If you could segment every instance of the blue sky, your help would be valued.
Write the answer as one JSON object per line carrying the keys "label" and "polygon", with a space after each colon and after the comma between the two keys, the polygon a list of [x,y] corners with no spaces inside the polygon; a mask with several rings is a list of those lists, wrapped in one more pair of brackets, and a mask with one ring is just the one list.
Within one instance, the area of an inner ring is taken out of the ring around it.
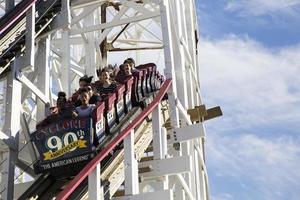
{"label": "blue sky", "polygon": [[201,86],[204,103],[209,107],[220,105],[225,116],[206,123],[207,137],[206,141],[207,162],[212,200],[296,200],[300,199],[300,94],[300,0],[196,0],[198,23],[200,27],[200,46],[199,55],[201,79]]}

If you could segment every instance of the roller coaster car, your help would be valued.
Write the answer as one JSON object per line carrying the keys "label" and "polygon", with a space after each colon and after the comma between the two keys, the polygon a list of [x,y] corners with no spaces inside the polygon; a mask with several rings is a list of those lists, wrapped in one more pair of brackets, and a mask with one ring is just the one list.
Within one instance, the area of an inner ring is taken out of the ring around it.
{"label": "roller coaster car", "polygon": [[157,89],[155,84],[155,80],[156,66],[154,63],[147,63],[149,64],[145,64],[137,66],[136,68],[140,70],[145,70],[146,72],[146,92],[149,93],[153,92]]}
{"label": "roller coaster car", "polygon": [[142,82],[143,72],[138,70],[132,73],[133,75],[133,79],[134,77],[132,92],[135,94],[132,96],[132,100],[133,106],[137,106],[138,104],[138,102],[142,101],[143,97],[144,97],[143,95]]}
{"label": "roller coaster car", "polygon": [[40,155],[39,161],[34,166],[36,173],[39,173],[49,171],[57,176],[68,176],[76,174],[80,169],[96,155],[96,146],[101,143],[105,136],[105,122],[104,111],[105,109],[104,102],[100,102],[94,110],[93,113],[93,117],[89,118],[67,119],[41,127],[31,134],[31,138],[35,145]]}
{"label": "roller coaster car", "polygon": [[[150,94],[151,82],[151,78],[141,71],[137,71],[129,78],[119,85],[115,93],[111,93],[102,98],[102,101],[98,102],[96,107],[93,111],[92,117],[88,118],[66,119],[59,119],[48,124],[37,125],[35,132],[30,135],[31,139],[35,145],[39,153],[39,160],[35,163],[34,167],[36,174],[49,172],[53,175],[60,178],[65,177],[72,176],[78,173],[97,153],[97,152],[105,142],[103,142],[107,135],[110,135],[115,126],[124,122],[124,116],[128,114],[126,118],[131,117],[129,112],[133,106],[139,105],[144,98],[142,96],[142,89],[146,89],[146,82],[148,82],[150,86],[148,92]],[[156,79],[157,78],[156,73],[150,75]],[[154,67],[150,65],[148,67]]]}

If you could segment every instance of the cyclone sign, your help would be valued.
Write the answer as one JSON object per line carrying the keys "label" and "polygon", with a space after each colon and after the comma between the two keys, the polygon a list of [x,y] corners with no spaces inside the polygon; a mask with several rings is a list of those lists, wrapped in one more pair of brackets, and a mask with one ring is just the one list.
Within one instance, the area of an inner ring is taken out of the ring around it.
{"label": "cyclone sign", "polygon": [[44,127],[34,132],[31,137],[40,154],[40,162],[43,169],[50,169],[54,167],[59,167],[68,164],[76,163],[77,162],[88,159],[88,155],[91,153],[93,146],[93,139],[92,120],[83,118],[84,119],[70,119],[61,121]]}

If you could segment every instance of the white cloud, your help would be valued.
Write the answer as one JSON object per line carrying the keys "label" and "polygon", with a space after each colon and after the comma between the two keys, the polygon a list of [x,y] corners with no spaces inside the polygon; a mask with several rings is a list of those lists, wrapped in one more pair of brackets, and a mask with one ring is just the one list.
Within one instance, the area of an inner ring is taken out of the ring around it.
{"label": "white cloud", "polygon": [[[213,105],[221,105],[224,116],[211,122],[207,123],[207,160],[209,173],[213,173],[215,177],[222,177],[226,180],[233,180],[241,185],[242,191],[236,191],[241,195],[249,195],[238,198],[229,191],[223,192],[212,189],[214,199],[261,199],[266,200],[298,199],[300,195],[300,145],[300,136],[289,133],[290,129],[295,133],[299,133],[300,105],[300,43],[293,46],[276,49],[269,49],[247,36],[239,37],[233,35],[219,40],[211,40],[205,39],[201,41],[199,52],[200,56],[199,61],[201,76],[201,86],[205,104]],[[278,132],[273,135],[274,129]],[[262,129],[256,127],[264,127]]]}
{"label": "white cloud", "polygon": [[221,104],[225,115],[224,122],[229,126],[241,126],[243,127],[266,124],[272,121],[272,123],[283,123],[292,122],[300,118],[300,109],[299,105],[300,101],[300,80],[298,76],[300,73],[300,45],[276,50],[271,50],[264,47],[259,43],[246,37],[242,38],[235,36],[231,36],[222,40],[215,41],[207,40],[202,40],[200,47],[200,64],[201,80],[204,97],[205,102],[212,104]]}
{"label": "white cloud", "polygon": [[207,154],[209,172],[225,178],[237,181],[244,185],[245,191],[239,191],[239,193],[244,194],[250,193],[249,199],[256,197],[266,200],[283,199],[295,199],[300,196],[300,181],[300,170],[299,166],[300,162],[300,149],[299,145],[300,140],[293,140],[289,137],[284,136],[271,140],[263,139],[251,134],[246,134],[236,137],[219,137],[211,135],[208,137]]}
{"label": "white cloud", "polygon": [[233,200],[234,198],[231,194],[225,193],[220,193],[222,194],[212,195],[211,198],[213,200]]}
{"label": "white cloud", "polygon": [[295,9],[300,5],[300,1],[298,0],[243,0],[235,1],[237,0],[232,0],[226,4],[226,10],[238,12],[242,15],[251,15],[258,16],[268,14],[278,13],[278,12],[282,13],[286,13],[290,15],[297,15],[297,13]]}

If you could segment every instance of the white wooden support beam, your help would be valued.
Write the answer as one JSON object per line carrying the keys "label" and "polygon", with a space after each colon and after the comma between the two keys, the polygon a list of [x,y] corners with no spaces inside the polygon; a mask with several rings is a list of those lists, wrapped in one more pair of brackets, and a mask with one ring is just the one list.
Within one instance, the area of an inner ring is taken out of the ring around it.
{"label": "white wooden support beam", "polygon": [[21,122],[22,132],[24,136],[25,140],[26,141],[28,146],[27,149],[28,147],[28,152],[30,156],[32,161],[37,160],[37,156],[32,142],[31,143],[30,135],[30,131],[29,126],[26,119],[26,117],[24,111],[21,115]]}
{"label": "white wooden support beam", "polygon": [[62,55],[61,70],[59,74],[59,76],[63,90],[69,97],[71,95],[70,72],[70,45],[69,41],[70,37],[69,31],[65,30],[67,31],[63,31],[62,35],[63,41],[64,39],[64,44],[62,48]]}
{"label": "white wooden support beam", "polygon": [[162,147],[163,156],[164,154],[166,159],[168,152],[167,137],[167,131],[165,127],[162,127],[161,130],[162,146]]}
{"label": "white wooden support beam", "polygon": [[[82,45],[85,41],[86,43],[85,39],[82,38],[82,36],[78,36],[70,38],[70,45]],[[57,47],[61,48],[63,43],[63,39],[61,38],[57,39],[55,39],[51,40],[51,44]]]}
{"label": "white wooden support beam", "polygon": [[160,113],[161,111],[161,107],[159,103],[158,106],[153,110],[152,115],[152,120],[153,138],[153,155],[155,160],[157,159],[161,159],[165,158],[165,155],[163,153],[162,134],[161,129],[162,125]]}
{"label": "white wooden support beam", "polygon": [[134,9],[140,13],[149,14],[153,11],[151,11],[145,8],[143,4],[139,4],[133,1],[124,0],[120,0],[120,1],[124,7],[125,6],[132,8],[133,9]]}
{"label": "white wooden support beam", "polygon": [[197,94],[200,99],[202,98],[200,92],[200,84],[198,78],[198,77],[195,70],[193,65],[192,64],[192,58],[188,50],[188,48],[186,43],[182,38],[180,41],[181,43],[184,48],[184,52],[186,55],[188,59],[188,65],[187,65],[189,70],[191,70],[192,76],[193,80],[194,78],[195,89]]}
{"label": "white wooden support beam", "polygon": [[[7,77],[6,91],[5,92],[6,96],[5,117],[5,121],[3,129],[3,133],[5,134],[15,142],[17,146],[16,149],[18,149],[19,140],[20,124],[21,102],[21,94],[22,84],[17,80],[15,75],[17,67],[16,63],[13,63],[11,70]],[[18,156],[18,151],[10,149],[6,149],[8,150],[0,152],[0,160],[3,160],[3,162],[0,166],[0,174],[1,182],[0,186],[1,198],[6,199],[13,199],[14,189],[14,182],[15,166]]]}
{"label": "white wooden support beam", "polygon": [[[73,25],[84,19],[84,18],[94,12],[95,9],[99,8],[99,6],[105,2],[103,2],[99,5],[97,5],[89,6],[82,11],[79,15],[73,17],[73,19],[71,21],[71,25]],[[72,14],[74,13],[73,11]]]}
{"label": "white wooden support beam", "polygon": [[193,195],[188,185],[185,180],[181,174],[177,174],[176,176],[179,181],[181,184],[183,188],[190,200],[196,200]]}
{"label": "white wooden support beam", "polygon": [[75,66],[71,64],[72,67],[69,69],[76,74],[76,75],[80,77],[84,76],[84,75],[83,71],[82,73],[80,69],[80,71],[75,68],[77,67],[73,67]]}
{"label": "white wooden support beam", "polygon": [[[85,71],[87,75],[92,76],[96,78],[97,77],[96,70],[96,40],[96,36],[95,32],[90,32],[86,34],[87,39],[87,43],[84,43],[85,53]],[[83,21],[84,21],[84,26],[95,25],[96,22],[95,17],[96,17],[92,11]]]}
{"label": "white wooden support beam", "polygon": [[[53,66],[51,70],[51,74],[53,78],[57,80],[59,89],[59,91],[63,91],[64,90],[62,84],[61,77],[58,70],[58,62],[57,60],[53,60],[52,66]],[[57,95],[55,94],[52,92],[51,93],[51,97],[53,98]],[[52,91],[54,90],[50,90]],[[56,98],[55,99],[56,101]]]}
{"label": "white wooden support beam", "polygon": [[[54,63],[55,61],[57,65],[59,60],[60,61],[62,62],[58,64],[63,66],[63,62],[67,62],[65,61],[65,57],[68,54],[64,55],[64,53],[62,51],[67,50],[63,48],[65,47],[60,47],[63,49],[60,51],[59,49],[52,45],[51,47],[51,51],[56,55],[58,56],[58,58],[54,58]],[[68,62],[71,66],[72,67],[76,70],[82,73],[85,73],[85,70],[74,58],[70,57],[70,62]],[[67,38],[62,37],[64,38],[56,41],[56,42],[60,41],[61,42],[65,42],[65,40]],[[72,41],[72,38],[69,38],[69,45],[71,45],[70,42],[71,39]],[[57,44],[58,43],[54,44],[57,45]],[[52,40],[51,42],[53,43]],[[63,44],[66,45],[65,43]]]}
{"label": "white wooden support beam", "polygon": [[194,155],[195,176],[196,192],[196,197],[197,199],[201,199],[201,191],[200,189],[201,185],[200,178],[200,174],[202,170],[201,166],[199,164],[199,160],[197,151],[193,151]]}
{"label": "white wooden support beam", "polygon": [[198,123],[196,124],[191,125],[181,128],[176,128],[171,130],[170,136],[171,136],[169,140],[168,139],[168,144],[173,144],[179,142],[184,142],[190,140],[197,139],[203,137],[205,137],[205,132],[203,123]]}
{"label": "white wooden support beam", "polygon": [[[182,142],[181,144],[182,148],[182,155],[191,155],[192,157],[192,161],[194,164],[194,156],[191,152],[193,149],[191,143],[193,143],[193,140],[187,140],[186,142]],[[194,196],[196,195],[196,193],[195,188],[193,183],[195,182],[194,179],[194,171],[195,173],[194,165],[192,165],[192,169],[191,173],[185,175],[186,182],[187,182],[192,191]],[[189,118],[187,114],[186,110],[181,104],[179,99],[176,99],[176,105],[179,110],[181,114],[184,118],[188,125],[191,125],[192,123]],[[171,140],[174,139],[177,143],[176,139],[177,140],[176,132],[173,131],[173,135],[171,134]],[[173,139],[172,137],[173,136]]]}
{"label": "white wooden support beam", "polygon": [[[165,159],[167,154],[167,137],[165,128],[162,128],[161,110],[161,106],[159,103],[157,107],[156,107],[152,113],[152,120],[153,140],[153,152],[154,160],[156,160]],[[150,179],[144,182],[146,185],[146,183],[156,190],[167,189],[168,189],[169,181],[167,180],[169,180],[168,176],[165,176],[158,179],[154,177],[153,180]]]}
{"label": "white wooden support beam", "polygon": [[[21,101],[24,102],[26,98],[28,98],[30,90],[30,89],[26,87],[27,88],[23,88],[22,91]],[[38,71],[36,70],[33,72],[28,74],[27,77],[31,82],[34,82],[34,79],[35,81],[38,73]],[[38,62],[37,65],[38,67]]]}
{"label": "white wooden support beam", "polygon": [[180,113],[184,118],[185,122],[189,125],[193,124],[192,123],[188,114],[186,110],[181,103],[179,99],[175,99],[175,104],[178,109],[179,109]]}
{"label": "white wooden support beam", "polygon": [[146,177],[144,178],[150,177],[154,177],[170,175],[174,175],[180,173],[187,173],[191,171],[191,169],[192,161],[191,156],[179,156],[181,157],[177,157],[159,160],[155,160],[147,161],[139,163],[139,168],[149,167],[153,170],[152,171],[143,173],[140,174],[141,177]]}
{"label": "white wooden support beam", "polygon": [[7,77],[6,92],[5,90],[6,97],[5,114],[6,112],[4,127],[2,131],[9,136],[15,137],[19,132],[20,128],[20,123],[21,103],[21,94],[22,86],[21,82],[16,79],[16,72],[18,68],[14,62],[12,68],[11,66],[11,71]]}
{"label": "white wooden support beam", "polygon": [[130,134],[124,139],[124,153],[125,173],[125,195],[131,195],[138,194],[139,192],[138,172],[138,168],[137,161],[135,157],[134,148],[134,130],[132,130]]}
{"label": "white wooden support beam", "polygon": [[[118,13],[118,14],[114,16],[114,17],[110,23],[116,23],[124,16],[128,9],[127,7],[123,7]],[[107,28],[99,35],[98,40],[98,44],[97,44],[98,46],[104,41],[107,36],[111,31],[113,27],[112,25],[110,28]]]}
{"label": "white wooden support beam", "polygon": [[165,74],[166,78],[170,78],[174,81],[172,81],[172,86],[168,93],[170,108],[170,112],[171,126],[174,127],[178,127],[179,125],[179,114],[175,104],[175,100],[177,97],[176,78],[174,70],[174,58],[173,51],[172,36],[170,23],[170,16],[169,1],[167,0],[161,0],[159,6],[160,4],[160,10],[161,22],[163,41],[164,47],[165,69]]}
{"label": "white wooden support beam", "polygon": [[201,143],[199,147],[195,145],[196,153],[198,154],[197,158],[200,171],[199,169],[200,192],[201,199],[205,200],[209,200],[209,189],[208,176],[205,163],[204,162],[203,155],[203,151],[201,150],[203,147]]}
{"label": "white wooden support beam", "polygon": [[[190,78],[191,72],[190,74],[190,70],[186,69],[188,70],[185,70],[186,74],[187,90],[188,108],[194,107],[194,91],[195,93],[193,86],[193,79]],[[181,14],[182,34],[181,36],[182,40],[186,41],[188,40],[188,36],[186,19],[188,16],[187,17],[185,11],[186,5],[186,1],[180,0],[180,10]],[[187,66],[188,65],[186,61],[185,62],[185,66]],[[194,52],[193,54],[195,54]]]}
{"label": "white wooden support beam", "polygon": [[26,30],[25,47],[26,45],[25,54],[22,56],[18,57],[15,61],[16,66],[18,66],[19,70],[26,71],[33,71],[34,69],[34,62],[35,44],[34,46],[35,38],[35,13],[36,9],[35,8],[35,4],[33,4],[30,9],[26,12]]}
{"label": "white wooden support beam", "polygon": [[28,188],[34,184],[34,180],[32,181],[25,182],[23,183],[19,183],[15,184],[15,189],[14,198],[16,199],[20,199],[20,196],[25,193]]}
{"label": "white wooden support beam", "polygon": [[102,200],[104,199],[103,194],[103,187],[101,185],[101,181],[100,176],[101,178],[100,167],[100,162],[96,167],[91,173],[88,177],[88,185],[89,199],[92,200]]}
{"label": "white wooden support beam", "polygon": [[[188,36],[187,35],[188,49],[191,56],[192,54],[192,65],[195,69],[197,66],[196,59],[196,55],[195,36],[195,26],[193,14],[192,9],[193,11],[193,0],[184,1],[186,2],[185,10],[186,22],[186,28]],[[194,100],[193,102],[194,104],[199,105],[199,100],[197,95],[193,95]],[[195,89],[195,84],[191,81],[190,82],[191,86],[191,91]],[[190,70],[189,72],[190,81],[191,79],[192,81],[192,73]],[[190,105],[190,107],[194,107],[194,105]],[[193,70],[196,71],[197,74],[197,70]]]}
{"label": "white wooden support beam", "polygon": [[[81,34],[82,42],[87,43],[88,41],[88,40],[85,34],[83,33]],[[75,24],[77,28],[81,29],[83,26],[80,22],[76,22]],[[75,14],[72,10],[71,15],[74,16],[75,16]],[[71,42],[70,43],[71,45]]]}
{"label": "white wooden support beam", "polygon": [[208,177],[207,179],[208,173],[207,172],[205,163],[203,157],[203,153],[199,147],[197,146],[195,146],[195,148],[197,151],[199,157],[200,165],[200,166],[203,170],[205,174],[207,180],[208,182]]}
{"label": "white wooden support beam", "polygon": [[7,140],[10,138],[0,130],[0,140]]}
{"label": "white wooden support beam", "polygon": [[0,151],[8,151],[6,150],[10,149],[14,151],[17,151],[18,150],[18,146],[15,141],[14,138],[10,137],[9,137],[4,133],[1,131],[0,132]]}
{"label": "white wooden support beam", "polygon": [[[170,78],[173,80],[172,83],[172,87],[169,89],[168,94],[170,109],[170,117],[171,127],[174,128],[179,127],[179,114],[178,110],[176,106],[175,100],[177,97],[177,87],[175,71],[174,64],[173,43],[173,39],[174,35],[172,31],[171,24],[171,20],[172,16],[170,13],[170,7],[169,0],[163,0],[159,1],[161,21],[161,26],[163,39],[164,49],[165,66],[165,70],[164,75],[165,73],[166,78]],[[173,199],[184,200],[183,192],[180,187],[175,186],[175,198]],[[175,156],[177,156],[181,154],[181,150],[177,151],[173,147],[170,152],[173,152]],[[177,146],[181,144],[177,143]]]}
{"label": "white wooden support beam", "polygon": [[[176,76],[177,93],[177,97],[179,98],[183,105],[186,110],[188,107],[187,83],[186,74],[186,66],[185,68],[186,59],[184,53],[184,49],[182,45],[180,45],[180,44],[177,37],[173,37],[173,42],[179,45],[174,45],[174,54],[178,56],[174,56],[174,64]],[[172,11],[173,15],[173,19],[169,22],[172,23],[173,27],[172,31],[177,35],[181,36],[183,35],[182,18],[180,10],[182,5],[181,5],[180,1],[176,1],[170,5],[170,9],[172,4],[174,6]]]}
{"label": "white wooden support beam", "polygon": [[70,4],[70,0],[61,0],[61,4],[62,6],[60,14],[57,16],[55,18],[51,23],[50,25],[52,29],[52,33],[55,30],[61,29],[68,30],[71,28],[71,13]]}
{"label": "white wooden support beam", "polygon": [[21,169],[23,172],[20,173],[26,173],[30,175],[32,177],[36,177],[37,175],[35,173],[33,168],[31,166],[30,168],[30,163],[24,162],[23,160],[19,159],[17,159],[16,163],[17,167]]}
{"label": "white wooden support beam", "polygon": [[46,104],[50,102],[49,97],[48,97],[42,92],[38,89],[36,85],[35,85],[21,72],[17,72],[16,74],[16,78],[22,83],[29,88],[30,88],[31,91],[36,95],[37,95],[38,98]]}
{"label": "white wooden support beam", "polygon": [[[102,26],[102,27],[94,29],[96,30],[92,30],[90,31],[95,31],[105,29],[99,36],[98,40],[99,40],[97,45],[100,45],[108,34],[112,29],[115,26],[113,25],[109,27],[103,26],[108,24],[108,23],[107,23],[103,23],[105,24],[96,25],[92,26],[95,28],[97,26]],[[113,18],[110,22],[109,22],[109,24],[114,24],[118,22],[124,15],[127,11],[128,9],[127,7],[123,7]],[[79,34],[81,33],[77,31],[83,30],[81,29],[76,29],[71,32],[72,36],[74,34]],[[84,33],[84,31],[80,31],[83,33]],[[86,28],[87,27],[83,28],[86,29]],[[90,27],[92,27],[91,25]]]}
{"label": "white wooden support beam", "polygon": [[91,6],[96,4],[100,6],[105,2],[102,0],[92,0],[94,1],[88,0],[74,0],[71,2],[72,10],[74,10],[90,6]]}
{"label": "white wooden support beam", "polygon": [[[47,38],[43,38],[39,41],[38,48],[37,57],[39,65],[37,67],[38,74],[37,77],[37,88],[44,94],[46,99],[50,100],[50,61],[49,57],[50,53],[50,34]],[[49,105],[45,105],[43,101],[42,102],[39,98],[35,101],[37,101],[37,110],[36,117],[37,121],[39,121],[44,120],[45,116],[49,114]]]}
{"label": "white wooden support beam", "polygon": [[173,200],[173,194],[171,190],[163,190],[161,191],[150,192],[146,193],[140,194],[129,196],[125,196],[113,198],[111,199],[115,200],[151,200],[155,199],[160,200]]}
{"label": "white wooden support beam", "polygon": [[157,17],[159,16],[159,12],[152,12],[149,14],[144,14],[133,17],[123,18],[125,19],[120,19],[114,22],[110,22],[103,24],[96,25],[82,28],[83,29],[71,30],[71,35],[81,34],[84,33],[96,31],[109,28],[113,28],[113,27],[122,25],[126,24],[140,21],[152,18]]}

